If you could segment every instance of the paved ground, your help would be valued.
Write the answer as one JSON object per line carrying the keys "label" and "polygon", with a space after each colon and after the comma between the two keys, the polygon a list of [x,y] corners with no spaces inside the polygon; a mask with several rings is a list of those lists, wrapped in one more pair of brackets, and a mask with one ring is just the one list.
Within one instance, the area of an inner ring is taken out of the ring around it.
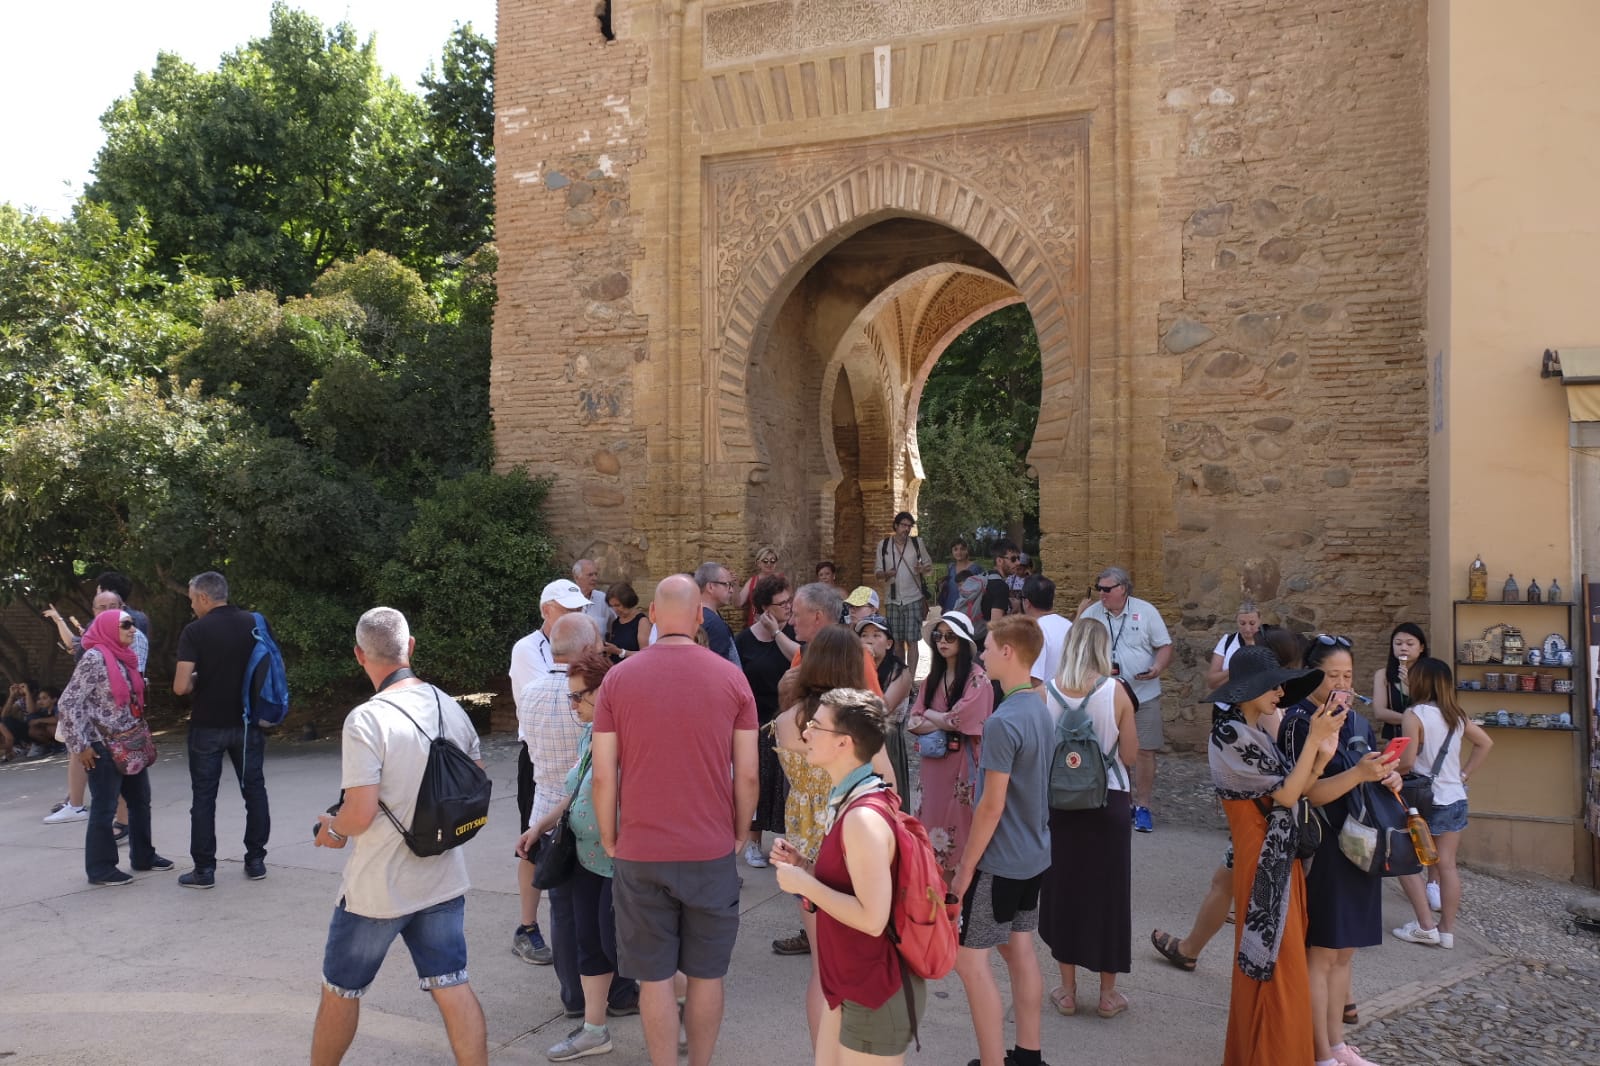
{"label": "paved ground", "polygon": [[[39,819],[65,789],[61,758],[0,766],[0,1060],[42,1064],[289,1063],[306,1059],[322,945],[344,855],[309,845],[313,816],[337,795],[338,763],[335,741],[305,744],[273,743],[267,768],[275,821],[267,880],[249,883],[241,874],[242,803],[226,789],[220,803],[218,888],[206,893],[179,889],[174,874],[143,875],[127,889],[91,888],[82,876],[82,823],[47,827]],[[1514,1055],[1531,1063],[1597,1061],[1595,1004],[1594,941],[1566,931],[1551,917],[1541,957],[1563,956],[1567,971],[1519,967],[1473,927],[1462,928],[1453,953],[1390,942],[1360,954],[1355,988],[1369,1025],[1359,1036],[1379,1061],[1499,1062]],[[1169,813],[1154,836],[1135,836],[1134,971],[1122,981],[1133,1008],[1118,1019],[1045,1017],[1045,1051],[1049,1062],[1141,1066],[1216,1061],[1222,1044],[1229,966],[1227,943],[1214,943],[1193,975],[1173,970],[1146,947],[1150,927],[1184,928],[1226,842],[1198,758],[1166,759],[1162,790]],[[485,747],[496,784],[495,817],[467,852],[474,885],[467,912],[473,983],[485,1005],[495,1063],[537,1063],[562,1033],[553,972],[521,963],[508,949],[517,907],[513,877],[514,761],[510,744],[499,740]],[[796,1066],[809,1061],[802,1002],[807,960],[772,956],[769,941],[798,927],[792,902],[777,892],[771,872],[744,869],[743,927],[728,985],[728,1009],[717,1062]],[[348,1062],[403,1064],[448,1062],[441,1026],[429,999],[417,991],[404,950],[398,945],[364,1003],[362,1025]],[[167,734],[152,781],[157,848],[186,868],[188,782],[179,735]],[[959,982],[951,977],[934,988],[917,1063],[963,1063],[975,1052]],[[638,1022],[627,1019],[613,1026],[617,1063],[645,1062]],[[1562,886],[1506,884],[1507,900],[1557,900]],[[1386,924],[1397,925],[1408,915],[1397,891],[1386,897]],[[1476,899],[1492,900],[1492,879],[1474,879],[1468,889],[1469,913]],[[1056,982],[1047,958],[1047,989]]]}

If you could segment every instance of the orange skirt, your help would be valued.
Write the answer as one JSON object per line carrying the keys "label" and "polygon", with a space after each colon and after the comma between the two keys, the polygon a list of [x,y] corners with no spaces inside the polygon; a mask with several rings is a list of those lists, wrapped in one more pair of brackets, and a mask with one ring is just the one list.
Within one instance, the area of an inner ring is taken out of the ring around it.
{"label": "orange skirt", "polygon": [[1223,1066],[1311,1066],[1315,1061],[1306,952],[1307,913],[1304,868],[1298,860],[1292,865],[1289,904],[1273,979],[1262,983],[1246,976],[1238,969],[1237,956],[1267,821],[1253,800],[1222,800],[1234,843],[1233,889],[1236,918],[1232,982]]}

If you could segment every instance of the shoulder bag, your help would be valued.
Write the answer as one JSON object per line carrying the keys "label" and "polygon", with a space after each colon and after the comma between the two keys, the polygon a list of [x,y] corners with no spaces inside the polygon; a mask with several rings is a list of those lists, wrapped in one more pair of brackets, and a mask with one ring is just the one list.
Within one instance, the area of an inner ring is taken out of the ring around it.
{"label": "shoulder bag", "polygon": [[[542,890],[563,886],[574,876],[578,866],[578,847],[575,834],[570,825],[571,806],[570,801],[555,826],[542,837],[534,858],[535,866],[533,882],[535,888]],[[590,752],[586,752],[579,770],[579,777],[574,793],[581,788],[589,767]]]}
{"label": "shoulder bag", "polygon": [[107,735],[104,742],[119,772],[126,776],[133,776],[142,772],[156,761],[158,754],[153,737],[146,721],[141,716],[129,728]]}
{"label": "shoulder bag", "polygon": [[1401,791],[1402,801],[1408,808],[1413,807],[1426,819],[1435,809],[1433,794],[1433,783],[1440,771],[1454,736],[1454,731],[1449,731],[1427,774],[1419,772],[1415,769],[1403,775]]}
{"label": "shoulder bag", "polygon": [[[1302,860],[1308,860],[1316,854],[1322,843],[1324,832],[1324,825],[1321,814],[1302,795],[1292,809],[1295,850],[1296,857]],[[1256,803],[1263,815],[1269,818],[1274,801],[1269,797],[1257,797]]]}

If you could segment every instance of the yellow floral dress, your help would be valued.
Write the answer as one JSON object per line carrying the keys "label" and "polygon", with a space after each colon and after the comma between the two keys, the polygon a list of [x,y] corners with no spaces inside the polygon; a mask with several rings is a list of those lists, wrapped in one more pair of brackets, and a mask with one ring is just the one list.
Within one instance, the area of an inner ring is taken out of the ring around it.
{"label": "yellow floral dress", "polygon": [[833,785],[828,773],[808,763],[806,754],[774,747],[790,787],[785,806],[785,837],[808,862],[814,862],[822,842],[827,803]]}

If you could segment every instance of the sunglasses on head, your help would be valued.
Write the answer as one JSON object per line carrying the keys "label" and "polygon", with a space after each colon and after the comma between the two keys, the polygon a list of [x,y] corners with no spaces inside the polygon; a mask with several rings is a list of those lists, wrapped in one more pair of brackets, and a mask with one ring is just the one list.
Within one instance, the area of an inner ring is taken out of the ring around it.
{"label": "sunglasses on head", "polygon": [[1319,634],[1315,637],[1316,643],[1326,646],[1335,646],[1348,649],[1352,647],[1352,642],[1348,637],[1341,635]]}

